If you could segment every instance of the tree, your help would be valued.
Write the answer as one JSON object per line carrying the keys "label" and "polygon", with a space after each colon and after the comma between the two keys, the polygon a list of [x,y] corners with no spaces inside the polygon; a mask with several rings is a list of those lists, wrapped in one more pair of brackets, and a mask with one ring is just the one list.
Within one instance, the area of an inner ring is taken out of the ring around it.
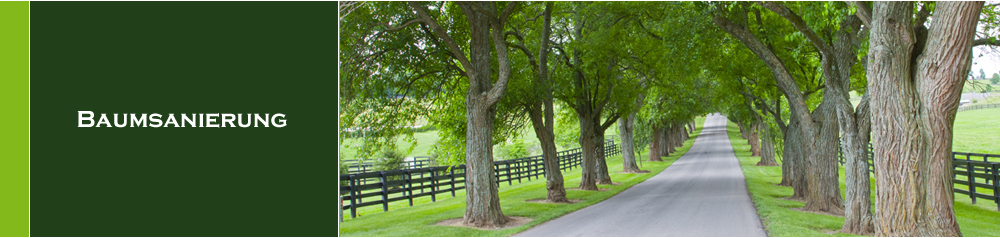
{"label": "tree", "polygon": [[994,74],[990,80],[991,84],[1000,84],[1000,74],[996,73],[994,73]]}
{"label": "tree", "polygon": [[558,27],[556,38],[571,38],[572,41],[556,47],[564,65],[568,70],[558,72],[559,78],[555,83],[563,88],[554,96],[575,111],[580,125],[579,143],[582,151],[581,190],[597,190],[596,184],[612,184],[605,159],[599,152],[603,142],[605,131],[615,123],[621,115],[627,113],[638,94],[638,81],[634,74],[628,74],[623,71],[633,63],[629,60],[638,46],[618,39],[631,38],[626,22],[616,21],[618,16],[607,10],[615,6],[607,3],[588,3],[572,2],[570,10],[572,17]]}
{"label": "tree", "polygon": [[[554,6],[552,2],[544,3],[544,9],[540,14],[543,18],[542,25],[536,29],[530,29],[528,25],[521,30],[515,26],[514,30],[505,34],[509,36],[514,36],[517,41],[509,44],[523,53],[529,63],[528,67],[533,70],[533,81],[513,92],[520,101],[519,103],[528,114],[533,128],[542,148],[542,156],[545,169],[547,200],[551,202],[570,202],[566,197],[566,193],[557,155],[554,130],[554,114],[552,82],[549,78],[549,70],[548,57],[550,49],[551,23],[551,17]],[[537,34],[538,46],[535,50],[529,49],[523,34],[533,33]],[[525,19],[526,25],[529,19]]]}
{"label": "tree", "polygon": [[[428,7],[426,3],[414,2],[384,2],[345,7],[352,10],[342,18],[346,34],[342,33],[341,48],[346,48],[342,84],[347,90],[346,100],[359,100],[357,105],[351,105],[354,111],[375,110],[381,107],[409,108],[415,111],[428,107],[419,100],[441,100],[447,97],[410,97],[409,93],[441,92],[447,85],[460,85],[454,80],[428,80],[427,78],[449,79],[466,78],[468,85],[465,101],[465,116],[466,208],[463,223],[477,227],[500,227],[509,220],[501,211],[494,174],[492,152],[495,117],[498,103],[503,96],[511,75],[507,46],[504,41],[505,23],[517,8],[517,3],[501,5],[494,2],[470,2],[444,3]],[[416,116],[391,113],[387,116],[369,121],[381,128],[392,128],[415,120]],[[354,119],[358,113],[341,120],[350,125],[358,125]],[[387,97],[377,94],[386,91],[398,91],[402,93]],[[499,65],[495,75],[492,66],[494,61]],[[343,2],[342,6],[361,3]]]}
{"label": "tree", "polygon": [[[928,14],[918,14],[916,21],[912,16],[914,8],[913,2],[875,2],[871,14],[871,37],[867,71],[872,114],[872,123],[876,186],[877,188],[875,222],[876,236],[962,236],[955,218],[951,177],[952,127],[956,115],[963,82],[971,67],[971,53],[979,14],[984,2],[936,2],[931,29],[925,27]],[[929,5],[922,5],[920,13],[929,13]]]}
{"label": "tree", "polygon": [[[807,175],[805,194],[806,204],[803,210],[838,214],[843,213],[843,205],[837,177],[836,141],[838,130],[837,117],[834,111],[834,105],[828,102],[833,100],[834,94],[824,93],[824,100],[811,114],[806,100],[795,78],[775,52],[774,48],[770,47],[753,34],[747,26],[733,21],[727,18],[726,14],[717,8],[713,21],[720,27],[739,40],[762,60],[771,69],[778,86],[788,100],[792,114],[792,125],[796,126],[802,141],[786,139],[785,143],[794,143],[802,151],[801,155],[805,158]],[[739,17],[743,18],[742,22],[747,22],[747,15],[744,11]],[[781,9],[774,7],[767,7],[773,11]],[[794,25],[799,24],[795,21],[790,22]]]}

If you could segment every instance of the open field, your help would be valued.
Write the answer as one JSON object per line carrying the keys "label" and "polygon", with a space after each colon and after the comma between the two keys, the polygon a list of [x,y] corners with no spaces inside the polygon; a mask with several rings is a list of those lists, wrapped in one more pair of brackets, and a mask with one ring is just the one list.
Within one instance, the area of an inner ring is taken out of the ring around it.
{"label": "open field", "polygon": [[[567,190],[567,196],[571,199],[579,199],[583,201],[572,204],[549,204],[525,202],[525,200],[545,198],[546,194],[544,178],[510,186],[501,185],[499,189],[502,209],[505,215],[510,216],[528,217],[534,220],[523,226],[500,230],[482,230],[467,228],[432,225],[438,221],[461,217],[465,209],[465,192],[459,192],[455,198],[440,199],[436,202],[430,203],[428,198],[420,204],[408,208],[406,202],[396,206],[403,207],[383,212],[376,206],[373,211],[367,211],[354,220],[346,216],[340,226],[340,235],[345,236],[508,236],[568,213],[607,199],[624,190],[655,175],[666,168],[688,150],[701,130],[705,118],[697,118],[697,132],[677,152],[665,158],[663,162],[651,162],[643,161],[641,168],[653,172],[644,174],[622,174],[616,172],[621,170],[621,156],[607,158],[609,170],[613,180],[622,185],[597,185],[602,189],[610,189],[606,191],[591,191]],[[579,168],[575,170],[564,172],[566,188],[572,188],[579,184],[580,178]]]}
{"label": "open field", "polygon": [[[746,141],[740,138],[738,126],[730,122],[727,128],[737,157],[740,161],[743,172],[747,179],[747,185],[759,214],[770,236],[777,236],[781,237],[792,236],[798,237],[807,236],[815,237],[838,236],[857,236],[838,232],[843,224],[843,217],[803,212],[792,209],[804,206],[805,202],[782,199],[791,196],[793,192],[790,187],[776,186],[781,180],[781,166],[768,167],[754,166],[759,161],[759,157],[750,157],[749,146]],[[956,201],[955,205],[957,218],[964,236],[1000,236],[1000,212],[983,208],[996,205],[990,201],[985,201],[977,205],[971,205],[967,196],[963,200],[960,194],[956,194]],[[839,175],[842,195],[846,193],[843,167],[841,167]],[[874,205],[875,191],[873,178],[872,183],[872,200]]]}
{"label": "open field", "polygon": [[[994,109],[983,109],[958,112],[954,125],[953,151],[960,152],[995,154],[1000,154],[1000,108]],[[1000,162],[1000,158],[991,158],[991,161]]]}

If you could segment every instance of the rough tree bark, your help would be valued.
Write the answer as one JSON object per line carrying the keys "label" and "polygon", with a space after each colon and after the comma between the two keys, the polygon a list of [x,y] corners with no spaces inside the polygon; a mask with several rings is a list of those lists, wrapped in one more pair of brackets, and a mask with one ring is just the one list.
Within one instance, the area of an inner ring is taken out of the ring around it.
{"label": "rough tree bark", "polygon": [[807,185],[806,204],[802,209],[806,211],[823,212],[838,215],[844,215],[844,206],[840,191],[838,168],[838,142],[839,127],[834,105],[828,102],[835,100],[836,96],[829,92],[824,94],[822,103],[811,114],[815,123],[815,127],[818,131],[817,136],[812,138],[813,142],[803,140],[803,143],[814,143],[814,150],[806,161],[806,181]]}
{"label": "rough tree bark", "polygon": [[963,84],[971,66],[971,48],[983,2],[937,2],[933,24],[925,36],[921,34],[926,17],[919,18],[915,24],[912,18],[913,2],[875,2],[872,11],[870,48],[867,71],[869,86],[877,195],[876,196],[875,231],[877,236],[962,236],[955,218],[951,176],[952,129]]}

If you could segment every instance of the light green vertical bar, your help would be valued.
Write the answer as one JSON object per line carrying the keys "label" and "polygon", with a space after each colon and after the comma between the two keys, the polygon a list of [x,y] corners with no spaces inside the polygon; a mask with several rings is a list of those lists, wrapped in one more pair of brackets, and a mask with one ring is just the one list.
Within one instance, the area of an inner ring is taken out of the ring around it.
{"label": "light green vertical bar", "polygon": [[29,2],[25,1],[0,2],[0,39],[0,110],[3,114],[0,118],[0,237],[25,237],[29,236],[29,81]]}

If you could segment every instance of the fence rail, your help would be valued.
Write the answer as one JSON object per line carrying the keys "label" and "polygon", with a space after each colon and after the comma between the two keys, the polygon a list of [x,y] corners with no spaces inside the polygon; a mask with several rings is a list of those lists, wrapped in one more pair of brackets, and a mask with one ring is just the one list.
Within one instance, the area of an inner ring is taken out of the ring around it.
{"label": "fence rail", "polygon": [[[347,167],[347,173],[352,174],[363,173],[375,171],[375,162],[371,160],[365,161],[354,161],[348,160],[344,162]],[[404,158],[403,166],[408,169],[412,169],[428,167],[432,164],[429,156],[416,156],[414,157],[408,157]]]}
{"label": "fence rail", "polygon": [[972,105],[961,107],[957,110],[960,112],[962,111],[975,110],[981,109],[996,108],[1000,108],[1000,104],[981,104],[979,105]]}
{"label": "fence rail", "polygon": [[[465,189],[465,180],[466,170],[465,165],[451,166],[444,166],[385,171],[378,171],[340,175],[341,188],[341,210],[350,210],[351,218],[355,218],[357,214],[357,208],[380,205],[383,211],[388,211],[390,202],[408,200],[409,206],[413,206],[413,199],[421,197],[430,196],[432,202],[436,201],[438,195],[444,193],[450,193],[453,198],[457,190]],[[512,186],[515,180],[520,183],[524,180],[538,179],[544,176],[544,164],[541,155],[494,162],[494,173],[498,185],[505,183]],[[569,170],[581,165],[582,155],[580,148],[556,152],[562,170]],[[607,140],[599,147],[605,157],[621,154],[620,147],[612,140]]]}
{"label": "fence rail", "polygon": [[[952,163],[953,171],[953,189],[955,193],[965,194],[969,196],[973,204],[976,204],[977,199],[984,199],[993,201],[997,204],[997,208],[1000,212],[1000,177],[1000,163],[989,161],[989,158],[1000,158],[1000,155],[994,154],[968,153],[962,152],[953,152],[953,159]],[[867,152],[869,156],[869,172],[874,173],[874,163],[871,161],[874,156],[872,144],[869,143]],[[844,165],[844,157],[842,152],[838,152],[839,164]],[[963,185],[968,187],[968,189],[964,189],[955,188],[954,185]]]}

